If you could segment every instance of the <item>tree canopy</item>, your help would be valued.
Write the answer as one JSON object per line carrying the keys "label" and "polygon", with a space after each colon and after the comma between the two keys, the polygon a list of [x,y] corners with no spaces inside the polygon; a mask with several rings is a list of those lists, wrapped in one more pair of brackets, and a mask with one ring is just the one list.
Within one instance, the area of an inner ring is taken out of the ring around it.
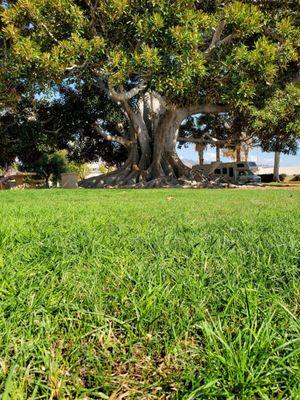
{"label": "tree canopy", "polygon": [[260,145],[264,151],[271,151],[280,152],[288,154],[296,154],[297,148],[297,142],[300,138],[300,87],[289,83],[285,90],[278,89],[270,99],[268,100],[263,108],[254,112],[254,120],[252,124],[254,131],[260,139]]}
{"label": "tree canopy", "polygon": [[77,66],[84,67],[87,73],[100,76],[109,82],[111,89],[143,80],[148,87],[156,91],[171,101],[178,103],[234,101],[242,106],[248,101],[259,100],[262,92],[281,79],[288,80],[287,69],[298,60],[297,47],[300,38],[299,31],[295,25],[297,1],[272,2],[271,8],[269,1],[236,1],[224,3],[217,1],[195,1],[183,0],[174,2],[167,0],[136,1],[120,0],[86,1],[64,0],[7,1],[7,6],[2,15],[3,32],[11,48],[16,74],[29,80],[35,88],[38,83],[62,80],[74,75]]}
{"label": "tree canopy", "polygon": [[39,163],[41,158],[61,150],[67,150],[69,159],[79,162],[92,162],[101,159],[109,164],[119,165],[126,160],[126,149],[118,143],[105,140],[92,125],[98,117],[104,121],[106,131],[113,135],[122,129],[126,129],[127,121],[117,106],[101,93],[83,85],[75,89],[63,86],[56,88],[56,96],[50,100],[45,98],[35,99],[22,98],[13,109],[8,109],[0,115],[0,123],[2,127],[0,138],[0,166],[4,167],[12,162],[17,157],[20,163],[32,168]]}

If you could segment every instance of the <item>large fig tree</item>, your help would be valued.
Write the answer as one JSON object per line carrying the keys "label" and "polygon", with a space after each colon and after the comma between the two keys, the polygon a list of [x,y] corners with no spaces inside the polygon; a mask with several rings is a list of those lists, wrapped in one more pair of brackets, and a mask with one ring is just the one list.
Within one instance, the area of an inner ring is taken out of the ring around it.
{"label": "large fig tree", "polygon": [[279,87],[294,79],[297,72],[299,33],[296,24],[297,1],[272,2],[266,1],[170,0],[16,0],[6,1],[2,15],[3,33],[9,52],[9,57],[13,72],[28,89],[46,91],[47,87],[63,82],[75,88],[84,81],[96,87],[119,106],[128,121],[129,130],[120,124],[117,134],[110,135],[105,128],[104,121],[98,118],[92,124],[100,136],[119,143],[128,149],[128,158],[120,170],[92,184],[131,184],[153,181],[174,180],[189,173],[176,154],[176,141],[181,122],[191,115],[198,113],[215,113],[258,106]]}

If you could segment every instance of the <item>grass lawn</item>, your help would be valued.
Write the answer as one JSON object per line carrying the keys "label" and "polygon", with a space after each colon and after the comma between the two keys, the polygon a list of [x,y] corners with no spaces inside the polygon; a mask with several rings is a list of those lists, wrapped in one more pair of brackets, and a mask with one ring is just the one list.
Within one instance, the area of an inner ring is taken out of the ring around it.
{"label": "grass lawn", "polygon": [[170,190],[127,191],[123,190],[38,190],[18,192],[0,191],[0,339],[0,399],[184,399],[300,399],[300,278],[300,191]]}

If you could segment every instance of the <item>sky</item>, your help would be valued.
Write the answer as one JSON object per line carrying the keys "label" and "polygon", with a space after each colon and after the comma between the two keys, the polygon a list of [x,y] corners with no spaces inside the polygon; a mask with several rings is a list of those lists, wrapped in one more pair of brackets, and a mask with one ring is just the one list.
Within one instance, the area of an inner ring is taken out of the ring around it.
{"label": "sky", "polygon": [[[270,153],[262,152],[260,148],[254,148],[250,153],[249,157],[249,161],[255,161],[258,165],[268,167],[266,166],[272,167],[274,159],[274,153]],[[195,150],[195,144],[191,144],[186,148],[182,147],[181,149],[177,149],[178,154],[181,159],[185,159],[193,161],[198,163],[198,154]],[[300,148],[296,156],[281,154],[281,167],[300,166]],[[204,158],[206,163],[210,163],[211,161],[215,161],[215,150],[212,148],[208,148],[204,154]],[[226,161],[226,158],[222,158],[223,161]]]}

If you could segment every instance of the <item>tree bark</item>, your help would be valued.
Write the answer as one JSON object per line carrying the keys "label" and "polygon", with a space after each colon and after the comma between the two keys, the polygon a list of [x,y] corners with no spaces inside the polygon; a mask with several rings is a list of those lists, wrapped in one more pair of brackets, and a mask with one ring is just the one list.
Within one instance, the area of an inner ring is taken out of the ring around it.
{"label": "tree bark", "polygon": [[216,148],[216,161],[219,162],[220,162],[221,157],[220,156],[220,147],[217,143]]}
{"label": "tree bark", "polygon": [[273,182],[280,182],[279,170],[280,166],[280,152],[276,151],[278,152],[275,152],[274,161]]}
{"label": "tree bark", "polygon": [[241,162],[241,148],[242,147],[238,146],[236,148],[236,162]]}
{"label": "tree bark", "polygon": [[46,188],[47,188],[51,187],[49,185],[49,180],[50,176],[46,176],[45,179],[45,184]]}
{"label": "tree bark", "polygon": [[249,162],[248,161],[249,153],[249,146],[244,146],[244,151],[243,151],[245,159],[245,161]]}
{"label": "tree bark", "polygon": [[[105,187],[109,186],[134,187],[148,187],[171,186],[178,183],[180,179],[186,180],[193,179],[191,169],[183,164],[178,155],[176,150],[179,128],[183,120],[189,116],[196,113],[225,112],[224,107],[211,105],[196,105],[185,108],[174,105],[166,105],[163,98],[158,94],[154,92],[146,92],[134,105],[128,100],[129,95],[112,92],[112,96],[116,98],[118,103],[123,109],[129,121],[130,131],[126,138],[122,140],[116,136],[105,136],[109,140],[115,140],[127,147],[129,155],[127,160],[122,167],[118,170],[105,175],[88,179],[81,182],[81,186],[92,187]],[[99,133],[101,134],[101,128],[98,128]]]}
{"label": "tree bark", "polygon": [[201,144],[196,144],[195,149],[198,153],[199,165],[204,165],[204,157],[205,145]]}

